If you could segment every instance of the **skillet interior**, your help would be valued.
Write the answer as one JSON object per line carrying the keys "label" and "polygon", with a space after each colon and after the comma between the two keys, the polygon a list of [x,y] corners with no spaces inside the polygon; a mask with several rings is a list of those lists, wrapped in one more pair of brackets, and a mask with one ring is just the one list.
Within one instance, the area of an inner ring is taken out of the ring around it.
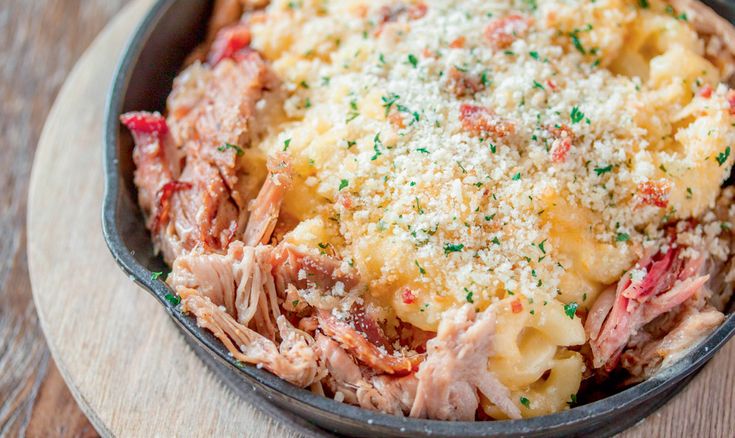
{"label": "skillet interior", "polygon": [[[137,203],[137,194],[133,181],[132,138],[118,123],[119,114],[133,110],[163,110],[173,80],[186,56],[203,37],[212,2],[204,0],[158,0],[132,38],[121,60],[108,100],[105,135],[106,190],[103,211],[103,230],[108,246],[119,265],[136,282],[158,299],[179,326],[199,355],[236,392],[243,395],[252,393],[253,389],[285,410],[329,430],[348,435],[362,436],[378,434],[382,436],[492,436],[514,437],[612,435],[632,425],[660,407],[685,385],[693,375],[735,332],[735,315],[731,311],[724,323],[693,351],[675,365],[645,382],[603,399],[556,414],[523,420],[484,422],[448,422],[408,419],[365,410],[318,396],[290,384],[267,372],[252,366],[238,367],[220,342],[210,333],[197,327],[195,319],[180,313],[163,298],[172,291],[162,282],[151,278],[151,272],[167,270],[163,261],[153,253],[150,238]],[[723,0],[707,1],[725,18],[735,22],[735,5]]]}

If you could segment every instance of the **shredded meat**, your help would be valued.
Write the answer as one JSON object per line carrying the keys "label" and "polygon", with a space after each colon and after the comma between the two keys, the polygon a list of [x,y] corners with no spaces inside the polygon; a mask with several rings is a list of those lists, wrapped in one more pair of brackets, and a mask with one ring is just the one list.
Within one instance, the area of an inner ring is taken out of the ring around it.
{"label": "shredded meat", "polygon": [[[335,340],[364,364],[382,373],[404,375],[412,372],[421,359],[419,355],[405,356],[388,351],[389,343],[382,341],[371,341],[365,331],[359,331],[346,322],[339,320],[326,311],[319,311],[319,326],[327,335]],[[370,323],[364,321],[354,322],[354,325],[365,327]],[[372,330],[374,340],[379,336]]]}
{"label": "shredded meat", "polygon": [[415,401],[410,412],[410,416],[446,420],[474,420],[479,403],[478,390],[510,418],[520,418],[520,409],[511,401],[509,390],[503,386],[488,368],[488,359],[492,351],[493,336],[495,331],[495,315],[490,307],[479,315],[469,303],[461,308],[445,312],[438,328],[437,337],[427,342],[428,355],[416,374],[418,381]]}
{"label": "shredded meat", "polygon": [[620,279],[615,290],[610,288],[601,295],[593,306],[587,319],[585,328],[590,340],[594,368],[604,367],[610,372],[617,364],[621,354],[630,339],[641,327],[686,301],[701,289],[710,277],[699,273],[703,264],[703,258],[692,259],[682,256],[682,247],[671,247],[667,250],[643,258],[636,266],[640,269],[645,269],[645,276],[639,281],[633,281],[631,269]]}
{"label": "shredded meat", "polygon": [[257,364],[297,386],[305,387],[310,385],[321,377],[322,369],[317,360],[318,356],[313,347],[314,341],[309,335],[294,328],[283,315],[277,321],[281,341],[279,346],[267,338],[239,323],[230,315],[207,298],[200,295],[195,291],[183,289],[179,293],[182,298],[182,309],[195,315],[200,326],[212,332],[226,347],[235,359],[246,363]]}

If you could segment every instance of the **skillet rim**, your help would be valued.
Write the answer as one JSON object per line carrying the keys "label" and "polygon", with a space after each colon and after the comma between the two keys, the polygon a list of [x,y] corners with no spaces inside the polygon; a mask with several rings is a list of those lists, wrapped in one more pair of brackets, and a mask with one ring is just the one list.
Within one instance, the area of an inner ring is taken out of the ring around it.
{"label": "skillet rim", "polygon": [[[122,238],[118,220],[121,212],[120,208],[122,176],[118,164],[120,129],[119,119],[136,65],[155,28],[174,4],[183,7],[189,2],[174,0],[156,0],[127,43],[117,67],[106,102],[104,141],[105,190],[102,213],[102,225],[105,242],[118,265],[132,280],[155,297],[186,335],[220,363],[243,376],[248,383],[256,386],[283,407],[308,416],[318,423],[322,421],[353,429],[352,433],[384,433],[410,436],[429,434],[439,436],[481,436],[489,434],[496,436],[553,436],[580,433],[613,422],[621,422],[620,431],[650,414],[653,410],[637,409],[642,404],[654,402],[659,394],[667,393],[666,400],[685,385],[676,385],[700,369],[735,333],[735,313],[731,312],[723,323],[697,346],[675,364],[643,382],[600,400],[546,416],[517,420],[458,422],[407,418],[371,411],[323,397],[297,387],[264,370],[251,365],[239,366],[226,349],[211,333],[198,327],[193,317],[185,315],[165,299],[165,295],[174,293],[163,281],[152,279],[152,272],[137,260]],[[615,418],[635,410],[633,417]]]}

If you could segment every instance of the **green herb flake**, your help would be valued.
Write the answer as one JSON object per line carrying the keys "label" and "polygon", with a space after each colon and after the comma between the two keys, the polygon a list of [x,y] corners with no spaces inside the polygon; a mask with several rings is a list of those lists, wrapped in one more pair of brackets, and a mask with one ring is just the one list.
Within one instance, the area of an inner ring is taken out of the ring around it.
{"label": "green herb flake", "polygon": [[581,112],[579,108],[576,106],[574,106],[571,111],[570,114],[570,119],[573,124],[579,123],[579,122],[583,120],[585,116],[583,112]]}
{"label": "green herb flake", "polygon": [[571,319],[574,319],[578,306],[579,305],[575,302],[570,302],[572,303],[566,304],[564,306],[564,311],[567,316]]}
{"label": "green herb flake", "polygon": [[520,403],[527,408],[530,408],[530,400],[527,398],[523,396],[520,396]]}
{"label": "green herb flake", "polygon": [[383,101],[383,105],[382,105],[385,109],[385,116],[389,116],[388,115],[392,107],[397,101],[400,97],[400,96],[396,94],[391,94],[393,95],[386,96],[382,96],[381,99]]}
{"label": "green herb flake", "polygon": [[425,275],[426,274],[426,270],[419,264],[417,260],[414,260],[415,265],[416,265],[419,270],[419,272],[421,275]]}
{"label": "green herb flake", "polygon": [[537,88],[545,91],[545,87],[540,83],[538,81],[534,80],[533,83],[533,88]]}
{"label": "green herb flake", "polygon": [[382,153],[379,148],[383,145],[380,139],[380,133],[377,133],[374,138],[373,140],[374,144],[374,154],[371,158],[371,161],[375,161]]}
{"label": "green herb flake", "polygon": [[514,181],[517,181],[521,179],[521,175],[520,172],[519,172],[514,175],[513,175],[511,179]]}
{"label": "green herb flake", "polygon": [[340,182],[338,191],[340,191],[347,187],[348,187],[349,183],[348,180],[344,179],[341,179],[341,182]]}
{"label": "green herb flake", "polygon": [[612,171],[612,165],[608,165],[604,167],[598,167],[594,168],[594,172],[595,172],[597,176],[600,176],[611,171]]}
{"label": "green herb flake", "polygon": [[167,293],[164,297],[166,301],[167,301],[173,306],[177,306],[181,302],[181,298],[178,296],[173,295],[169,293]]}
{"label": "green herb flake", "polygon": [[162,272],[153,272],[151,275],[151,280],[159,280],[160,277],[164,276],[164,273]]}
{"label": "green herb flake", "polygon": [[408,58],[408,62],[415,68],[417,67],[418,61],[417,57],[415,55],[411,54],[409,54],[407,58]]}
{"label": "green herb flake", "polygon": [[529,54],[533,59],[537,60],[539,59],[539,55],[537,51],[530,51]]}
{"label": "green herb flake", "polygon": [[289,147],[291,142],[291,138],[287,139],[284,142],[283,150],[284,152],[288,150]]}
{"label": "green herb flake", "polygon": [[430,153],[426,148],[420,147],[422,148],[418,148],[415,150],[421,153],[428,154]]}
{"label": "green herb flake", "polygon": [[569,34],[572,40],[572,42],[575,48],[582,54],[586,54],[586,51],[581,42],[578,36],[578,31],[575,31]]}
{"label": "green herb flake", "polygon": [[443,248],[444,248],[445,255],[447,255],[454,252],[460,252],[464,249],[464,245],[462,244],[454,244],[449,243],[445,244]]}
{"label": "green herb flake", "polygon": [[722,166],[727,160],[730,155],[731,151],[731,150],[730,146],[727,146],[724,152],[719,153],[716,159],[719,165]]}
{"label": "green herb flake", "polygon": [[466,293],[466,301],[470,303],[474,303],[473,296],[473,292],[468,290],[467,288],[463,288]]}
{"label": "green herb flake", "polygon": [[629,234],[625,233],[617,233],[616,240],[616,241],[621,242],[625,242],[629,240],[630,238]]}
{"label": "green herb flake", "polygon": [[224,152],[229,149],[231,149],[235,151],[237,156],[241,156],[245,154],[244,153],[243,149],[236,145],[228,143],[225,143],[217,148],[219,152]]}

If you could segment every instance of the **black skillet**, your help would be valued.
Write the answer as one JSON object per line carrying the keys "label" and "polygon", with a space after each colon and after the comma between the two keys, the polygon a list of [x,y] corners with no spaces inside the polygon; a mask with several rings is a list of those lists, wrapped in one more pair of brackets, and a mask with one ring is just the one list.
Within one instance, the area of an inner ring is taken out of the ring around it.
{"label": "black skillet", "polygon": [[[507,437],[608,436],[628,428],[660,407],[687,384],[693,376],[735,332],[735,314],[731,311],[724,323],[694,350],[672,367],[644,382],[602,399],[555,414],[525,420],[481,422],[448,422],[404,418],[370,411],[331,400],[294,386],[267,372],[252,366],[238,367],[221,343],[207,331],[197,327],[195,319],[178,311],[163,297],[172,292],[163,281],[152,279],[152,272],[167,270],[163,261],[153,253],[151,241],[136,200],[136,191],[133,181],[132,138],[118,123],[119,114],[134,110],[163,110],[173,81],[185,58],[203,37],[213,2],[202,0],[158,0],[133,35],[120,62],[108,100],[105,133],[105,160],[106,189],[103,210],[103,229],[106,242],[119,265],[132,279],[155,297],[178,325],[197,353],[235,392],[244,396],[256,392],[296,418],[304,419],[326,430],[351,436],[407,436],[468,437],[491,436]],[[731,22],[735,21],[735,4],[724,0],[711,0],[706,2]],[[693,410],[691,415],[703,415]]]}

